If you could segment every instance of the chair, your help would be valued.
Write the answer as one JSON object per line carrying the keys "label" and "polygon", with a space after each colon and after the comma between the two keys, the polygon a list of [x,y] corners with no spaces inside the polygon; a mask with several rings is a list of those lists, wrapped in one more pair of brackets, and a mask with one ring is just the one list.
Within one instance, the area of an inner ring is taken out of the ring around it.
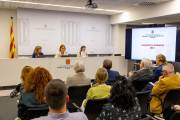
{"label": "chair", "polygon": [[169,120],[179,120],[180,118],[180,111],[176,111],[171,117]]}
{"label": "chair", "polygon": [[138,81],[135,83],[134,84],[134,85],[136,92],[139,92],[144,89],[147,84],[149,84],[149,82],[152,82],[152,79],[145,81]]}
{"label": "chair", "polygon": [[[108,98],[104,98],[102,99],[92,99],[88,100],[86,105],[84,113],[85,113],[88,119],[89,120],[96,120],[97,116],[98,118],[102,110],[104,104],[106,104],[108,100]],[[73,104],[79,111],[83,112],[80,107],[75,104],[77,103],[73,103]]]}
{"label": "chair", "polygon": [[138,98],[140,106],[141,106],[141,112],[142,116],[145,116],[147,112],[147,99],[149,95],[149,93],[152,91],[147,91],[145,92],[140,92],[136,93],[136,97]]}
{"label": "chair", "polygon": [[70,98],[68,103],[67,104],[67,108],[77,108],[71,103],[75,103],[79,106],[81,106],[84,99],[86,99],[86,95],[91,86],[92,85],[85,85],[83,86],[70,86],[68,90],[68,92],[69,98]]}
{"label": "chair", "polygon": [[96,79],[91,79],[91,83],[93,83],[95,80]]}
{"label": "chair", "polygon": [[161,100],[162,110],[163,115],[165,119],[165,120],[169,120],[171,116],[169,113],[169,108],[173,105],[180,105],[180,88],[176,89],[170,89],[166,95],[165,100],[164,98],[164,102],[162,102],[162,100],[158,97],[154,95],[152,96],[159,98]]}
{"label": "chair", "polygon": [[44,107],[46,108],[29,108],[27,111],[27,113],[26,120],[30,120],[36,118],[38,118],[42,116],[47,116],[47,115],[49,111],[49,107]]}
{"label": "chair", "polygon": [[84,113],[85,113],[88,119],[89,120],[94,120],[98,117],[99,117],[100,114],[102,110],[104,104],[106,104],[108,100],[109,99],[105,98],[103,99],[94,99],[88,100],[86,105]]}
{"label": "chair", "polygon": [[108,85],[112,86],[113,83],[106,83],[106,85]]}
{"label": "chair", "polygon": [[180,105],[180,88],[176,89],[170,89],[166,95],[166,96],[163,103],[162,108],[162,110],[164,117],[166,120],[170,118],[169,114],[166,114],[167,109],[173,105]]}

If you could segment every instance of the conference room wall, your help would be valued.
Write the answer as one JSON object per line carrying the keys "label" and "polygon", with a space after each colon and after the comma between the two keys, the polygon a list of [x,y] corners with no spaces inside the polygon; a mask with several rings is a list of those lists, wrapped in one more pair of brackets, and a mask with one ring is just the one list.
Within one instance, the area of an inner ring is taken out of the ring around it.
{"label": "conference room wall", "polygon": [[126,31],[125,33],[126,29],[126,25],[120,24],[116,24],[115,26],[114,24],[113,31],[113,37],[114,45],[113,43],[114,47],[114,54],[122,54],[120,55],[125,56],[125,37]]}
{"label": "conference room wall", "polygon": [[1,47],[0,54],[0,58],[9,58],[10,41],[10,33],[11,21],[11,17],[13,17],[13,21],[14,37],[16,47],[16,51],[15,55],[16,59],[18,56],[18,52],[17,45],[18,47],[17,31],[17,10],[15,9],[8,9],[0,8],[0,49]]}

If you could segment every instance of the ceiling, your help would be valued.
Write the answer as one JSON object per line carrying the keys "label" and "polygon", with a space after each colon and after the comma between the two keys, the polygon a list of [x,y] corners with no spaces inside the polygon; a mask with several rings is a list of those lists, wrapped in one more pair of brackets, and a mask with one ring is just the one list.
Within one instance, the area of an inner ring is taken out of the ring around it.
{"label": "ceiling", "polygon": [[131,22],[127,22],[124,24],[135,25],[142,25],[142,23],[147,23],[162,24],[175,23],[179,23],[180,21],[180,14],[174,14],[172,15],[164,16],[152,18],[140,20],[135,21]]}
{"label": "ceiling", "polygon": [[[64,7],[45,5],[35,4],[31,4],[34,3],[49,4],[57,5],[61,5],[79,7],[83,7],[87,4],[87,0],[12,0],[12,1],[31,2],[33,3],[31,3],[24,3],[14,2],[10,2],[7,0],[0,0],[0,8],[4,8],[17,9],[17,7],[28,8],[38,9],[53,10],[62,11],[79,12],[86,13],[99,14],[112,15],[120,13],[120,12],[109,11],[99,10],[86,9],[78,8]],[[98,7],[98,9],[113,10],[119,11],[123,11],[127,12],[137,8],[138,7],[142,7],[144,6],[139,6],[134,4],[138,4],[142,2],[155,2],[158,4],[162,3],[163,2],[172,1],[170,0],[92,0],[92,3],[97,3]]]}

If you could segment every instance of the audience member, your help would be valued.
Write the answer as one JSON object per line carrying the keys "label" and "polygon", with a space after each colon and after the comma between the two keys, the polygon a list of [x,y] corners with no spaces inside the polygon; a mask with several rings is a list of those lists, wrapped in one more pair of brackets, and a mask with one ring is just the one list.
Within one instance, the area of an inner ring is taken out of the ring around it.
{"label": "audience member", "polygon": [[[138,70],[133,73],[134,72],[129,72],[129,75],[128,80],[130,80],[136,89],[138,87],[139,83],[139,82],[143,81],[142,82],[146,81],[149,82],[147,81],[152,82],[153,80],[153,73],[150,69],[150,68],[152,65],[152,64],[151,60],[147,59],[143,59],[141,62],[140,66],[140,70]],[[141,87],[143,88],[146,86]],[[140,92],[142,90],[141,88]]]}
{"label": "audience member", "polygon": [[21,78],[20,76],[21,80],[21,83],[16,86],[15,90],[14,90],[10,93],[10,97],[12,98],[17,97],[18,101],[20,99],[20,95],[24,92],[24,83],[25,79],[29,73],[29,72],[33,70],[34,69],[30,66],[27,66],[23,67],[23,68],[21,72]]}
{"label": "audience member", "polygon": [[[160,54],[161,55],[157,55],[156,58],[156,65],[158,66],[155,70],[154,68],[153,75],[153,81],[154,83],[158,81],[159,77],[163,75],[162,68],[164,64],[167,64],[166,59],[166,57],[164,55]],[[143,90],[140,92],[144,92],[147,91],[152,90],[153,86],[154,85],[148,84],[147,84]],[[148,101],[151,101],[152,97],[151,94],[148,98]]]}
{"label": "audience member", "polygon": [[167,64],[166,59],[166,57],[164,55],[160,54],[161,55],[157,55],[156,58],[156,65],[158,66],[153,72],[153,79],[154,77],[153,82],[159,81],[158,80],[161,75],[163,75],[162,70],[163,65],[166,64]]}
{"label": "audience member", "polygon": [[139,104],[138,100],[136,97],[135,91],[134,88],[129,80],[128,80],[123,76],[118,76],[117,78],[116,76],[116,82],[112,84],[114,85],[113,86],[111,90],[111,94],[109,98],[109,103],[104,105],[100,115],[96,120],[132,120],[139,119],[141,115],[141,108]]}
{"label": "audience member", "polygon": [[[108,59],[105,59],[103,63],[103,68],[105,68],[107,70],[108,76],[106,83],[107,84],[112,84],[116,77],[117,76],[119,76],[120,75],[118,71],[115,71],[111,70],[112,66],[112,61]],[[95,84],[97,81],[96,80],[92,83]]]}
{"label": "audience member", "polygon": [[49,106],[44,102],[44,91],[46,84],[52,80],[52,76],[51,75],[45,68],[37,67],[28,74],[25,80],[24,85],[25,92],[21,95],[18,106],[18,116],[21,120],[25,120],[26,118],[26,113],[28,108],[38,108],[45,107]]}
{"label": "audience member", "polygon": [[35,120],[66,120],[88,120],[85,114],[82,112],[69,113],[69,110],[68,112],[66,104],[69,100],[69,96],[67,94],[67,89],[63,81],[59,80],[60,79],[55,79],[48,83],[46,87],[45,88],[45,93],[44,91],[45,96],[44,100],[49,106],[49,110],[48,116],[37,118],[32,120]]}
{"label": "audience member", "polygon": [[110,96],[110,92],[111,86],[105,84],[106,80],[107,80],[108,76],[106,69],[102,68],[99,68],[97,71],[95,76],[97,83],[92,86],[88,91],[86,96],[86,100],[85,100],[83,105],[85,109],[85,105],[86,106],[88,100],[91,99],[97,99],[108,98]]}
{"label": "audience member", "polygon": [[69,77],[67,77],[67,79],[65,83],[67,88],[69,88],[71,86],[75,86],[90,85],[91,83],[91,79],[88,77],[83,73],[85,70],[85,66],[83,61],[76,61],[74,65],[74,69],[76,73],[76,74]]}
{"label": "audience member", "polygon": [[164,99],[167,93],[170,89],[180,88],[180,75],[178,74],[174,74],[174,66],[172,64],[168,63],[168,64],[163,65],[162,72],[163,70],[163,75],[159,77],[159,80],[155,85],[152,90],[152,94],[158,96],[159,98],[158,98],[154,96],[153,97],[150,104],[150,110],[152,113],[159,114],[162,112],[162,108],[160,98],[163,101],[164,101]]}

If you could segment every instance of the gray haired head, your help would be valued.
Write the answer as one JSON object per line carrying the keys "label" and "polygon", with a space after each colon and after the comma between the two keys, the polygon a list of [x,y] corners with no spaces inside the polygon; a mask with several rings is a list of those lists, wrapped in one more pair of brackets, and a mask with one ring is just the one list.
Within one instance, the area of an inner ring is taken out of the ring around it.
{"label": "gray haired head", "polygon": [[170,63],[166,63],[168,64],[164,64],[162,69],[164,70],[162,71],[167,71],[168,73],[172,73],[176,70],[174,70],[174,66]]}
{"label": "gray haired head", "polygon": [[152,65],[152,61],[149,59],[144,58],[141,62],[143,65],[144,63],[144,67],[148,69],[150,69],[150,68]]}
{"label": "gray haired head", "polygon": [[75,72],[84,72],[85,70],[85,65],[83,61],[76,61],[74,64],[74,68]]}

